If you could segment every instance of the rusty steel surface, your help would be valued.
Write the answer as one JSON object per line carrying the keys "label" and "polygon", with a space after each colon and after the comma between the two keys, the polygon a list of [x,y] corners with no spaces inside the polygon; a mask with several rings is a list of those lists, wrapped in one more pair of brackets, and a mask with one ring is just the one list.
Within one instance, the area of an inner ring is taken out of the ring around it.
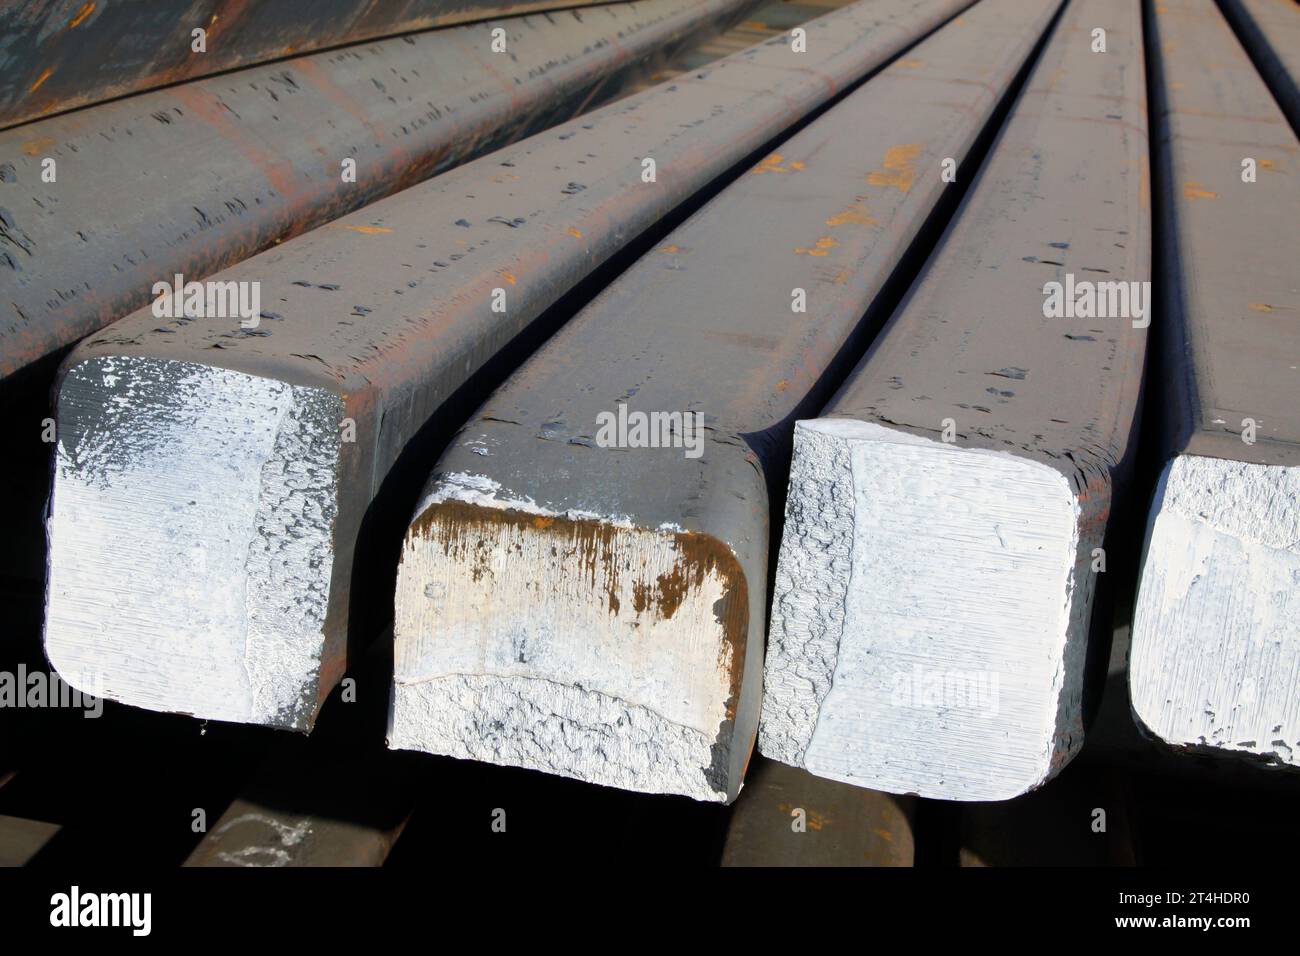
{"label": "rusty steel surface", "polygon": [[[698,799],[734,799],[757,727],[767,603],[770,486],[783,487],[794,419],[819,407],[865,345],[872,322],[863,320],[949,187],[941,175],[944,159],[965,160],[1059,6],[1055,1],[984,0],[929,37],[750,169],[601,293],[486,402],[438,463],[406,545],[397,601],[397,666],[397,726],[437,698],[450,709],[465,708],[467,733],[494,725],[450,680],[478,661],[485,679],[526,678],[581,686],[660,714],[681,711],[680,695],[701,712],[727,704],[725,725],[691,729],[719,740]],[[436,606],[423,612],[425,588],[411,554],[492,552],[504,526],[532,521],[523,503],[541,508],[559,558],[543,563],[526,544],[518,561],[508,553],[491,562],[491,573],[448,571],[450,593],[462,595],[444,626]],[[687,638],[656,644],[622,636],[677,627],[706,634],[717,616],[726,626],[716,662],[695,662],[701,670],[727,661],[729,687],[710,702],[672,691]],[[688,455],[682,445],[629,447],[602,437],[601,416],[700,415],[700,449]],[[547,753],[498,756],[511,745],[485,730],[482,739],[426,740],[408,727],[407,746],[565,772]],[[634,790],[651,783],[612,764],[602,769],[593,754],[567,769],[572,775]],[[563,594],[544,621],[541,609],[493,603],[506,579],[538,592]],[[677,565],[644,560],[623,530],[630,527],[679,554]],[[622,675],[592,670],[631,642],[646,648],[624,663]],[[515,629],[523,627],[537,664],[519,662],[507,649]],[[715,568],[725,580],[716,606],[702,598]],[[561,639],[569,612],[583,615],[580,636]],[[807,311],[794,311],[794,290],[804,290]]]}
{"label": "rusty steel surface", "polygon": [[1300,135],[1300,4],[1292,0],[1220,0],[1221,8],[1252,57],[1294,130]]}
{"label": "rusty steel surface", "polygon": [[[701,34],[744,11],[751,0],[644,0],[443,30],[324,53],[190,83],[0,132],[0,377],[55,351],[150,301],[152,284],[179,273],[196,280],[285,239],[448,168],[573,116],[649,56]],[[492,54],[488,29],[499,24],[505,31],[509,55]],[[343,160],[355,162],[355,176],[344,181]],[[54,163],[54,182],[43,175],[48,160]]]}
{"label": "rusty steel surface", "polygon": [[[315,587],[330,595],[319,655],[318,701],[337,680],[345,664],[354,551],[373,500],[404,480],[392,471],[400,455],[453,393],[564,294],[674,207],[829,98],[967,5],[961,0],[891,1],[858,4],[806,24],[814,57],[795,54],[784,36],[730,57],[689,77],[629,98],[398,194],[213,276],[214,280],[260,282],[263,318],[258,329],[241,328],[238,319],[163,319],[144,308],[82,343],[64,364],[63,377],[82,366],[101,368],[110,357],[147,357],[240,372],[337,396],[342,419],[356,423],[355,441],[337,441],[336,487],[317,489],[337,506],[328,561],[314,569]],[[390,548],[395,566],[399,529],[390,541],[381,533],[357,571],[382,563]],[[81,413],[83,394],[74,407],[59,399],[60,437]],[[641,181],[646,157],[657,161],[657,182]],[[506,293],[506,312],[493,312],[494,288]],[[86,436],[110,455],[111,434]],[[229,587],[198,575],[186,587]],[[308,707],[291,725],[310,727],[315,707]],[[409,472],[417,482],[426,477],[431,458]],[[201,601],[190,609],[198,626],[205,611]],[[110,392],[120,384],[112,375],[99,384]],[[57,517],[60,491],[56,477],[52,508]],[[56,539],[50,555],[56,569],[61,556]],[[51,587],[51,603],[64,599]]]}
{"label": "rusty steel surface", "polygon": [[[1300,142],[1230,28],[1210,0],[1169,0],[1153,8],[1160,78],[1153,116],[1158,135],[1160,171],[1166,182],[1162,221],[1163,253],[1159,265],[1164,293],[1163,351],[1167,363],[1154,398],[1164,410],[1169,454],[1188,454],[1268,465],[1300,465],[1300,381],[1294,368],[1300,364],[1300,192]],[[1257,422],[1257,441],[1250,445],[1242,441],[1243,419]],[[1256,182],[1243,182],[1243,159],[1256,160]]]}
{"label": "rusty steel surface", "polygon": [[[387,36],[489,18],[595,5],[600,0],[486,0],[310,0],[61,0],[0,0],[0,129],[73,108],[237,68]],[[205,29],[205,51],[195,52],[192,30]]]}
{"label": "rusty steel surface", "polygon": [[756,757],[746,776],[745,786],[732,809],[721,864],[732,867],[801,866],[886,867],[913,866],[916,858],[913,825],[916,800],[828,780],[798,768]]}

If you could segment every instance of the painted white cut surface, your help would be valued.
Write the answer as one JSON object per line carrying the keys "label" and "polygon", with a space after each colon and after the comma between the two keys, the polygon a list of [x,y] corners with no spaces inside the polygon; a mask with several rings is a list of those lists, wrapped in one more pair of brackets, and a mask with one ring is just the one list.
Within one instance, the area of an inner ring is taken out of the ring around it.
{"label": "painted white cut surface", "polygon": [[1264,465],[1192,456],[1178,456],[1166,468],[1155,496],[1135,611],[1129,677],[1133,709],[1149,730],[1172,745],[1252,754],[1279,765],[1300,766],[1300,468]]}
{"label": "painted white cut surface", "polygon": [[331,574],[340,399],[331,393],[221,369],[153,358],[105,356],[72,368],[62,388],[52,512],[48,525],[50,564],[45,640],[51,664],[75,687],[94,674],[108,698],[143,708],[231,721],[296,726],[314,704]]}
{"label": "painted white cut surface", "polygon": [[778,562],[760,734],[761,752],[824,777],[881,790],[955,800],[1006,800],[1039,785],[1056,772],[1081,743],[1081,673],[1092,596],[1091,549],[1100,543],[1080,534],[1080,508],[1071,482],[1047,465],[1001,452],[961,448],[847,418],[798,422],[784,534]]}
{"label": "painted white cut surface", "polygon": [[[530,501],[516,501],[487,480],[457,474],[439,486],[423,505],[451,499],[473,505],[485,518],[504,511],[524,519],[519,523],[488,521],[467,525],[439,518],[408,533],[398,574],[395,614],[395,682],[389,746],[529,768],[629,790],[687,795],[701,800],[726,801],[728,746],[714,746],[726,724],[733,650],[714,609],[727,590],[720,572],[693,564],[681,551],[675,533],[631,528],[618,519],[555,525],[554,514]],[[680,581],[679,603],[665,607],[659,599],[668,580]]]}

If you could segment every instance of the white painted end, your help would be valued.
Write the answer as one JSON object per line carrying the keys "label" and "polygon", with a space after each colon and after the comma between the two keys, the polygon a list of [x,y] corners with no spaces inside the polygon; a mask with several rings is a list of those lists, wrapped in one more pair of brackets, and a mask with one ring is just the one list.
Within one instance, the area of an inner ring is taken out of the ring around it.
{"label": "white painted end", "polygon": [[729,769],[748,614],[744,577],[731,551],[710,538],[670,529],[643,529],[622,520],[559,514],[501,495],[489,479],[460,475],[443,482],[420,510],[405,542],[398,577],[395,616],[395,678],[389,746],[522,767],[633,791],[687,795],[698,800],[726,802],[739,788]]}
{"label": "white painted end", "polygon": [[315,708],[331,573],[341,399],[332,393],[206,366],[152,357],[91,358],[70,370],[61,388],[52,511],[47,527],[50,549],[45,641],[49,661],[68,682],[133,706],[212,719],[287,727],[308,726]]}
{"label": "white painted end", "polygon": [[798,422],[784,533],[778,561],[766,670],[759,748],[764,754],[827,778],[891,792],[967,801],[1010,799],[1043,783],[1067,762],[1082,742],[1081,683],[1093,586],[1089,564],[1096,541],[1069,480],[1048,465],[1002,452],[967,449],[848,418]]}
{"label": "white painted end", "polygon": [[1166,466],[1153,504],[1134,617],[1129,679],[1132,704],[1139,719],[1154,735],[1175,746],[1248,755],[1279,766],[1300,767],[1300,468],[1256,464],[1194,456],[1178,456]]}

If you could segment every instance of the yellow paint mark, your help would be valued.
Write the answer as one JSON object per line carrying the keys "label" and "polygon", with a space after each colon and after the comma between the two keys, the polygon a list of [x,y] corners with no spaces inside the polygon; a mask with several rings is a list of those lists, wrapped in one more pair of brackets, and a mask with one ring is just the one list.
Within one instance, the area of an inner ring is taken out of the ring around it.
{"label": "yellow paint mark", "polygon": [[391,228],[372,226],[359,226],[355,225],[339,224],[339,227],[367,235],[382,234],[394,232]]}
{"label": "yellow paint mark", "polygon": [[918,69],[925,66],[925,61],[918,59],[904,59],[896,61],[897,67],[912,69]]}
{"label": "yellow paint mark", "polygon": [[512,273],[508,272],[503,272],[503,276],[506,281],[511,285],[515,285],[517,281],[516,277]]}
{"label": "yellow paint mark", "polygon": [[860,203],[854,203],[839,213],[824,221],[827,226],[856,225],[873,225],[878,224],[878,220],[871,216],[864,205]]}
{"label": "yellow paint mark", "polygon": [[79,26],[96,8],[96,2],[86,2],[80,9],[76,16],[68,24],[69,29]]}
{"label": "yellow paint mark", "polygon": [[573,227],[569,227],[567,231],[569,235],[579,239],[583,238],[583,233],[578,229]]}
{"label": "yellow paint mark", "polygon": [[55,141],[52,137],[44,136],[29,141],[23,144],[22,151],[29,156],[35,156],[54,145]]}
{"label": "yellow paint mark", "polygon": [[47,68],[42,73],[35,83],[29,88],[29,93],[35,92],[54,72],[53,68]]}
{"label": "yellow paint mark", "polygon": [[680,252],[681,251],[680,247],[675,244],[669,244],[668,246],[662,247],[660,251],[671,254]]}
{"label": "yellow paint mark", "polygon": [[1205,189],[1203,183],[1190,181],[1184,184],[1184,197],[1190,199],[1218,199],[1218,193]]}
{"label": "yellow paint mark", "polygon": [[901,144],[890,147],[886,152],[882,169],[873,171],[868,175],[867,182],[872,185],[883,186],[895,186],[902,192],[907,193],[915,181],[916,175],[914,165],[923,150],[923,144]]}
{"label": "yellow paint mark", "polygon": [[794,250],[796,254],[805,254],[814,257],[823,257],[829,254],[828,250],[838,245],[838,241],[833,238],[828,236],[818,239],[813,248],[797,248]]}
{"label": "yellow paint mark", "polygon": [[847,284],[852,277],[852,273],[847,270],[842,270],[834,277],[833,284],[842,285]]}

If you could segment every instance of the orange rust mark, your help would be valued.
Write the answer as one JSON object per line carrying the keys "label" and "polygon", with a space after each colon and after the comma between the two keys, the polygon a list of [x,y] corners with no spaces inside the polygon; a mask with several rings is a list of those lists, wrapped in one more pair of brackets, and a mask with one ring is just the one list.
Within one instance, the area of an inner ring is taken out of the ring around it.
{"label": "orange rust mark", "polygon": [[660,251],[667,253],[673,254],[681,252],[681,248],[675,244],[669,244],[669,245],[662,247]]}
{"label": "orange rust mark", "polygon": [[894,836],[889,830],[877,827],[879,828],[874,828],[874,833],[882,839],[890,843],[894,843]]}
{"label": "orange rust mark", "polygon": [[511,285],[515,285],[517,281],[516,277],[511,273],[506,271],[502,273],[504,279]]}
{"label": "orange rust mark", "polygon": [[847,284],[852,277],[852,273],[847,270],[842,270],[837,273],[833,280],[834,284],[841,285]]}
{"label": "orange rust mark", "polygon": [[925,61],[918,59],[902,59],[895,62],[898,67],[910,69],[918,69],[925,66]]}
{"label": "orange rust mark", "polygon": [[754,173],[774,172],[781,173],[806,169],[806,164],[801,161],[793,161],[788,168],[783,165],[785,157],[779,153],[773,153],[764,159],[753,168]]}
{"label": "orange rust mark", "polygon": [[54,145],[55,141],[52,137],[44,136],[29,141],[23,144],[22,151],[29,156],[36,156],[48,148]]}
{"label": "orange rust mark", "polygon": [[579,239],[583,238],[583,233],[578,229],[573,227],[569,227],[567,231],[569,235]]}
{"label": "orange rust mark", "polygon": [[1184,197],[1190,199],[1218,199],[1218,193],[1205,189],[1203,183],[1194,181],[1190,181],[1184,184]]}
{"label": "orange rust mark", "polygon": [[1270,313],[1285,308],[1261,302],[1253,302],[1248,305],[1249,308],[1254,311],[1266,313]]}
{"label": "orange rust mark", "polygon": [[535,528],[540,529],[545,529],[551,526],[555,520],[553,517],[543,516],[534,516],[532,523]]}
{"label": "orange rust mark", "polygon": [[54,72],[54,68],[46,68],[41,74],[34,84],[29,89],[29,93],[34,93],[38,88],[44,84]]}
{"label": "orange rust mark", "polygon": [[805,254],[814,257],[826,257],[829,253],[829,249],[833,248],[839,244],[833,237],[826,236],[817,240],[813,248],[805,248],[799,247],[794,250],[796,254]]}
{"label": "orange rust mark", "polygon": [[1266,159],[1262,159],[1258,161],[1258,166],[1263,169],[1274,170],[1276,169],[1276,164],[1274,161]]}
{"label": "orange rust mark", "polygon": [[371,226],[363,226],[343,224],[334,224],[338,228],[342,228],[368,235],[392,233],[393,229],[385,227]]}
{"label": "orange rust mark", "polygon": [[907,193],[914,183],[916,176],[914,165],[923,150],[923,144],[898,144],[887,149],[883,162],[883,169],[873,171],[868,175],[867,182],[872,185],[897,187],[902,193]]}
{"label": "orange rust mark", "polygon": [[788,380],[783,378],[777,382],[776,387],[776,391],[781,392],[787,390],[790,384]]}
{"label": "orange rust mark", "polygon": [[77,27],[91,15],[97,6],[95,2],[86,2],[80,9],[75,17],[68,23],[68,30]]}
{"label": "orange rust mark", "polygon": [[171,89],[171,96],[184,106],[187,112],[193,114],[216,131],[224,141],[254,164],[277,194],[292,200],[299,191],[298,173],[291,162],[267,148],[259,138],[249,135],[221,105],[216,95],[192,84],[181,84]]}
{"label": "orange rust mark", "polygon": [[868,213],[864,204],[854,203],[839,213],[824,221],[827,226],[853,225],[875,225],[879,222]]}

